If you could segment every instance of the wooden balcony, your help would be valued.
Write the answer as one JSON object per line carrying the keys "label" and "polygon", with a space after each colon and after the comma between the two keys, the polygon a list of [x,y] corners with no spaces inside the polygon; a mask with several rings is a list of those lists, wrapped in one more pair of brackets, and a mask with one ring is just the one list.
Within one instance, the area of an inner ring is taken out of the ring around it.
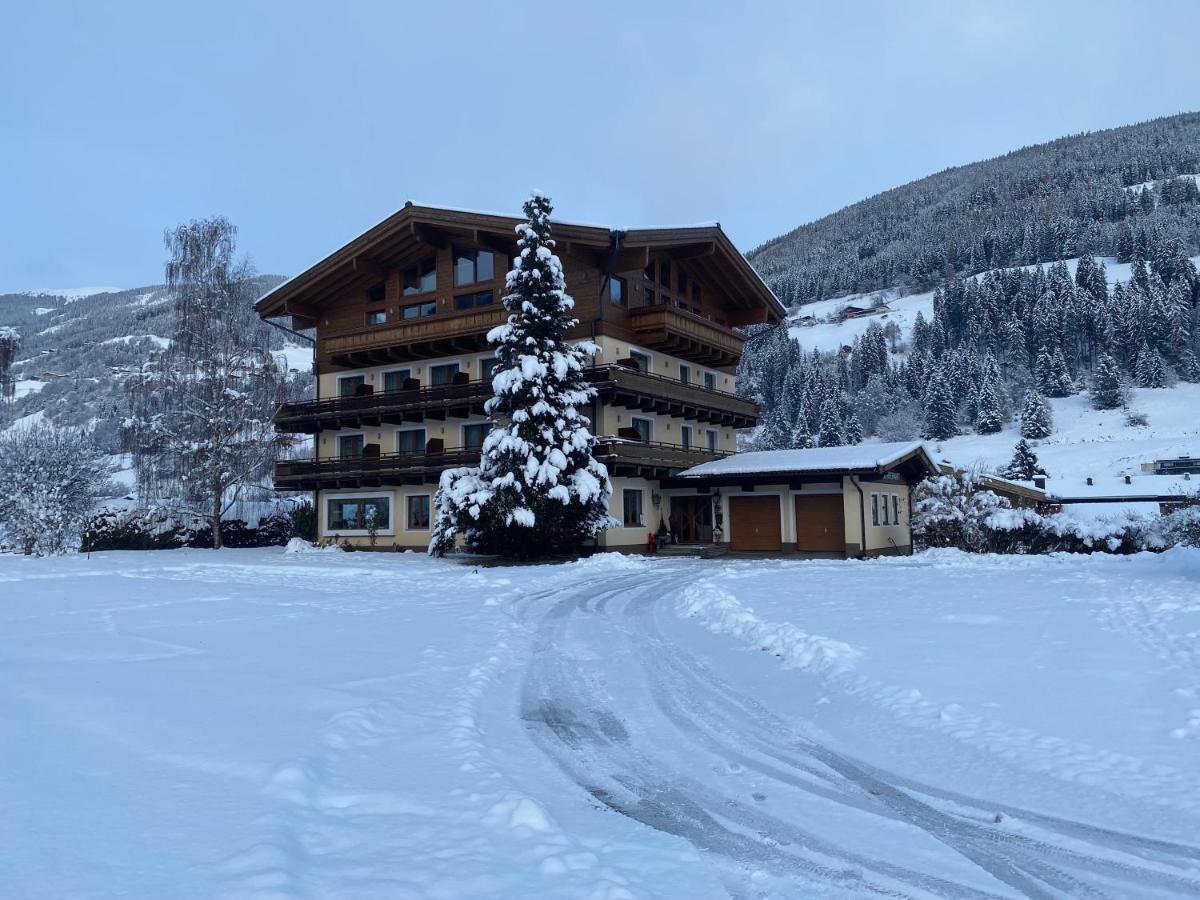
{"label": "wooden balcony", "polygon": [[[415,484],[436,484],[444,469],[479,464],[479,450],[454,449],[438,452],[282,460],[276,464],[275,487],[281,490],[352,489]],[[650,478],[666,478],[692,466],[728,455],[728,451],[716,451],[661,442],[646,442],[605,436],[598,439],[593,455],[608,468],[610,475],[640,476]]]}
{"label": "wooden balcony", "polygon": [[[366,396],[330,398],[283,405],[275,417],[277,430],[285,432],[314,434],[320,431],[422,422],[427,420],[484,416],[484,402],[493,395],[490,380],[478,380],[458,384],[374,393]],[[585,374],[589,382],[596,386],[599,401],[603,404],[679,417],[687,420],[736,428],[754,427],[759,409],[755,403],[739,396],[616,365],[605,365],[587,369]]]}
{"label": "wooden balcony", "polygon": [[736,365],[741,356],[744,339],[730,328],[674,306],[660,305],[634,308],[630,312],[631,325],[640,342],[649,348],[657,349],[674,356],[710,366],[721,367]]}
{"label": "wooden balcony", "polygon": [[490,307],[372,326],[318,334],[317,358],[342,366],[363,367],[399,361],[449,356],[460,353],[478,352],[488,349],[487,334],[491,329],[507,321],[508,311],[497,303]]}

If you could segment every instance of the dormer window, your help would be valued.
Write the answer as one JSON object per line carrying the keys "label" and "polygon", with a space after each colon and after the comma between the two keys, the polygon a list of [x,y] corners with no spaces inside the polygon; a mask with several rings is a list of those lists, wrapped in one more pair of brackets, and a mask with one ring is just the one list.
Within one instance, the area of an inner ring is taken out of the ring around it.
{"label": "dormer window", "polygon": [[491,251],[456,250],[455,254],[454,275],[454,286],[461,286],[494,280],[494,257]]}
{"label": "dormer window", "polygon": [[403,275],[402,292],[405,296],[414,294],[427,293],[436,290],[436,259],[432,257],[425,261],[404,271]]}

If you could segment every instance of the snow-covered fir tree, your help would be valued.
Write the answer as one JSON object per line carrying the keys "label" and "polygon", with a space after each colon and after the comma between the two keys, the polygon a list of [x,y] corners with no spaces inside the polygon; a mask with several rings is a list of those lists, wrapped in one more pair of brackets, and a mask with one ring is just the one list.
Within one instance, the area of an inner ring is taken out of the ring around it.
{"label": "snow-covered fir tree", "polygon": [[995,369],[994,361],[989,360],[990,365],[985,366],[985,372],[976,398],[975,423],[976,431],[981,434],[990,434],[999,432],[1003,426],[1003,417],[998,390],[998,383],[999,376]]}
{"label": "snow-covered fir tree", "polygon": [[15,426],[0,433],[0,528],[17,548],[26,554],[45,555],[63,553],[75,547],[86,519],[96,503],[107,491],[112,467],[87,430],[76,428],[57,428],[42,421],[33,425]]}
{"label": "snow-covered fir tree", "polygon": [[959,434],[956,419],[956,407],[951,390],[940,367],[934,371],[927,387],[924,403],[925,409],[924,426],[922,436],[927,439],[936,440],[944,440]]}
{"label": "snow-covered fir tree", "polygon": [[1013,457],[1000,473],[1004,477],[1014,480],[1025,481],[1032,480],[1035,476],[1047,474],[1041,466],[1035,453],[1026,440],[1022,437],[1015,446]]}
{"label": "snow-covered fir tree", "polygon": [[1091,388],[1091,403],[1094,408],[1102,410],[1119,408],[1124,404],[1125,396],[1125,391],[1119,368],[1115,360],[1105,353],[1099,360],[1093,372]]}
{"label": "snow-covered fir tree", "polygon": [[1030,391],[1026,394],[1020,417],[1020,433],[1022,438],[1036,440],[1047,437],[1053,432],[1053,419],[1051,410],[1049,405],[1041,395],[1035,391]]}
{"label": "snow-covered fir tree", "polygon": [[176,297],[172,341],[127,382],[131,413],[124,423],[137,474],[139,493],[144,501],[159,501],[208,519],[212,529],[214,548],[221,548],[221,521],[246,488],[262,482],[288,439],[274,428],[273,416],[286,395],[286,376],[257,329],[250,264],[235,259],[235,228],[228,220],[221,217],[187,223],[166,234],[165,242],[170,255],[166,268],[167,284]]}
{"label": "snow-covered fir tree", "polygon": [[1145,388],[1161,388],[1167,385],[1166,370],[1162,355],[1157,351],[1146,345],[1138,355],[1135,371],[1136,379],[1139,386]]}
{"label": "snow-covered fir tree", "polygon": [[832,397],[827,397],[821,407],[819,431],[816,444],[820,447],[828,447],[841,445],[847,443],[845,431],[838,402]]}
{"label": "snow-covered fir tree", "polygon": [[598,349],[591,343],[568,344],[563,337],[577,323],[550,227],[551,201],[536,191],[524,205],[526,221],[517,227],[519,253],[513,269],[507,274],[505,303],[509,321],[488,334],[498,360],[492,380],[494,395],[485,407],[495,424],[483,444],[480,467],[453,469],[443,473],[436,496],[437,516],[429,551],[439,555],[453,548],[460,534],[471,549],[516,558],[531,558],[570,552],[614,523],[607,511],[612,487],[606,468],[592,457],[595,439],[581,410],[595,394],[583,376],[584,367]]}

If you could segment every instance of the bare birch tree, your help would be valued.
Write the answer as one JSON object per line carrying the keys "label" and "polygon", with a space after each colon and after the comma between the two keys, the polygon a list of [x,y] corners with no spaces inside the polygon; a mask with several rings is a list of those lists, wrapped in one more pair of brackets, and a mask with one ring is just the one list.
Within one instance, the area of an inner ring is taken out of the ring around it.
{"label": "bare birch tree", "polygon": [[166,265],[166,281],[175,301],[175,321],[170,345],[153,357],[129,383],[131,415],[125,424],[142,498],[162,499],[211,522],[214,550],[221,547],[221,520],[248,485],[259,483],[266,475],[286,440],[274,430],[272,417],[285,395],[285,374],[262,337],[256,338],[250,264],[235,260],[235,227],[223,217],[188,222],[164,234],[170,256]]}

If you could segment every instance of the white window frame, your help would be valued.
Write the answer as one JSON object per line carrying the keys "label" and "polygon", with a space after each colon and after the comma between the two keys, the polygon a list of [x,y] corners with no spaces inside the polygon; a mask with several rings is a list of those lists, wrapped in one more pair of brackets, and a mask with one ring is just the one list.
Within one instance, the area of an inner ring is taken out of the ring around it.
{"label": "white window frame", "polygon": [[645,357],[647,361],[647,367],[645,371],[648,374],[653,374],[654,370],[654,355],[642,349],[630,346],[628,352],[628,358],[632,359],[635,355]]}
{"label": "white window frame", "polygon": [[[680,446],[689,449],[695,448],[694,439],[694,430],[692,426],[684,424],[680,424]],[[687,435],[687,442],[683,440],[685,432]]]}
{"label": "white window frame", "polygon": [[[692,376],[693,366],[686,363],[678,363],[678,379],[681,384],[692,385]],[[685,372],[687,376],[685,380]]]}
{"label": "white window frame", "polygon": [[873,492],[870,494],[871,502],[871,521],[872,527],[880,527],[879,504],[879,494]]}
{"label": "white window frame", "polygon": [[319,511],[322,537],[343,536],[348,537],[369,536],[369,531],[365,529],[334,530],[328,527],[328,501],[333,500],[367,499],[372,498],[389,498],[387,528],[382,527],[376,530],[376,534],[382,536],[395,536],[394,528],[396,500],[394,491],[329,492],[321,491],[321,507]]}
{"label": "white window frame", "polygon": [[[427,533],[432,530],[434,517],[433,514],[432,494],[426,493],[421,494],[409,494],[403,495],[403,506],[402,531],[406,533],[420,532],[421,533]],[[429,525],[425,528],[413,528],[409,527],[409,504],[410,500],[417,497],[423,497],[428,499],[429,503]]]}
{"label": "white window frame", "polygon": [[900,525],[899,500],[900,499],[898,494],[891,494],[892,501],[893,525]]}
{"label": "white window frame", "polygon": [[387,376],[393,374],[408,372],[406,379],[399,379],[402,381],[413,377],[413,369],[410,365],[409,367],[383,370],[380,373],[379,379],[381,391],[385,391]]}
{"label": "white window frame", "polygon": [[[720,449],[720,434],[718,429],[705,429],[705,438],[706,442],[705,449],[716,451]],[[711,446],[709,446],[708,436],[712,436]]]}
{"label": "white window frame", "polygon": [[[622,515],[621,520],[623,528],[645,528],[647,519],[646,512],[646,506],[645,489],[641,488],[631,488],[627,487],[622,489],[621,500],[622,498]],[[635,493],[639,495],[639,519],[638,523],[631,525],[626,523],[625,518],[625,495],[628,493]]]}
{"label": "white window frame", "polygon": [[394,440],[394,452],[398,454],[401,453],[399,435],[408,432],[423,432],[425,435],[425,439],[422,443],[421,448],[419,452],[423,454],[428,443],[428,431],[424,425],[420,426],[403,427],[395,429]]}
{"label": "white window frame", "polygon": [[[702,372],[701,383],[706,390],[714,391],[718,390],[718,377],[716,373],[704,371],[706,372]],[[708,383],[709,379],[713,380],[711,388]]]}
{"label": "white window frame", "polygon": [[[446,359],[436,362],[430,361],[425,364],[424,369],[427,379],[423,386],[428,387],[434,387],[432,379],[432,369],[454,365],[458,365],[458,373],[466,371],[469,373],[469,366],[464,365],[463,359]],[[450,381],[438,386],[451,386],[453,377],[452,375]]]}
{"label": "white window frame", "polygon": [[636,427],[632,424],[636,421],[644,421],[649,423],[649,437],[646,439],[647,443],[655,441],[655,419],[642,416],[638,416],[630,415],[630,427]]}
{"label": "white window frame", "polygon": [[347,380],[359,378],[363,379],[362,383],[366,385],[373,385],[372,373],[359,371],[349,373],[339,374],[336,379],[336,396],[340,399],[348,399],[353,397],[353,394],[347,395],[343,395],[342,390],[342,383]]}
{"label": "white window frame", "polygon": [[363,439],[363,448],[366,444],[366,431],[348,431],[344,432],[340,431],[336,435],[335,441],[336,459],[352,459],[356,457],[343,456],[341,450],[341,442],[343,438],[348,437],[361,436]]}
{"label": "white window frame", "polygon": [[[488,426],[489,431],[492,424],[491,420],[484,419],[464,422],[460,424],[459,439],[459,444],[458,449],[467,450],[466,437],[466,428],[474,426]],[[484,441],[486,441],[487,435],[485,432]]]}

